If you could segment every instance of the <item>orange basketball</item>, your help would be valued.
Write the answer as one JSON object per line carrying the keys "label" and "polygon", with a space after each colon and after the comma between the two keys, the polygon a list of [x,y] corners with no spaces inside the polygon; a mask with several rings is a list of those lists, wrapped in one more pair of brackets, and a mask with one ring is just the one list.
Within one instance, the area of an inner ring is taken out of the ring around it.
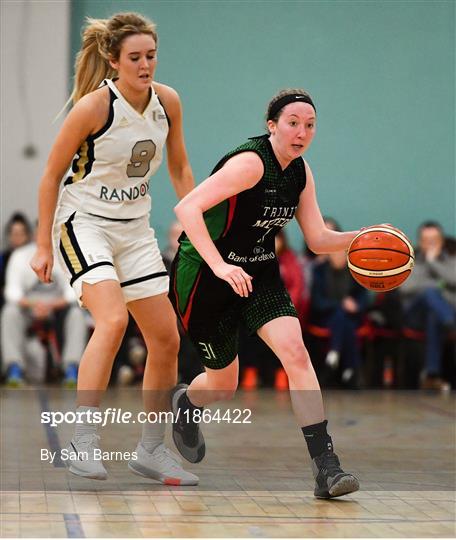
{"label": "orange basketball", "polygon": [[348,252],[348,266],[352,275],[356,281],[368,289],[378,292],[383,292],[391,290],[401,285],[408,277],[413,269],[414,261],[414,250],[407,236],[401,231],[391,226],[382,224],[369,227],[361,231],[351,242]]}

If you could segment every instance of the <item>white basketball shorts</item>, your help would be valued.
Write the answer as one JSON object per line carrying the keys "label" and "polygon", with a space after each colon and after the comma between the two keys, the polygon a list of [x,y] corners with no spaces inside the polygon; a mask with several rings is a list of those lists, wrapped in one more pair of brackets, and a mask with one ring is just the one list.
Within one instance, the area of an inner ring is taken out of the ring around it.
{"label": "white basketball shorts", "polygon": [[59,217],[66,212],[60,212],[54,226],[54,247],[58,254],[59,261],[76,294],[79,304],[83,307],[82,290],[82,281],[91,284],[106,280],[115,280],[119,282],[126,302],[169,292],[169,279],[158,246],[154,231],[150,226],[148,215],[140,218],[120,221],[108,219],[76,211],[69,216]]}

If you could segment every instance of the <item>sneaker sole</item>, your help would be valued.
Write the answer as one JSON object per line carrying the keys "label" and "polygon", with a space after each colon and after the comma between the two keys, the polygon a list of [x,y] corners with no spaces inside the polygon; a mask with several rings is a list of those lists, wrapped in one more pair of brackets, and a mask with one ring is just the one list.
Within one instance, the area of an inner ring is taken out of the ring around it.
{"label": "sneaker sole", "polygon": [[76,468],[72,465],[69,465],[68,468],[69,472],[80,477],[97,480],[106,480],[108,475],[106,474],[108,473],[90,473]]}
{"label": "sneaker sole", "polygon": [[[190,448],[183,443],[181,435],[174,429],[175,424],[173,423],[172,435],[174,443],[179,452],[185,459],[191,463],[199,463],[205,457],[205,443],[200,428],[198,432],[198,443],[196,447]],[[175,417],[176,416],[177,410],[177,403],[179,398],[187,389],[188,385],[182,384],[176,386],[171,397],[171,409]]]}
{"label": "sneaker sole", "polygon": [[198,485],[200,479],[192,480],[186,480],[178,478],[169,477],[165,476],[160,473],[151,470],[136,463],[133,465],[132,463],[128,463],[128,467],[131,472],[140,476],[151,479],[155,480],[165,485],[184,486],[191,486]]}
{"label": "sneaker sole", "polygon": [[345,476],[339,480],[328,490],[315,490],[314,494],[316,498],[321,498],[326,499],[338,497],[352,493],[358,491],[360,487],[359,482],[355,477],[351,476]]}

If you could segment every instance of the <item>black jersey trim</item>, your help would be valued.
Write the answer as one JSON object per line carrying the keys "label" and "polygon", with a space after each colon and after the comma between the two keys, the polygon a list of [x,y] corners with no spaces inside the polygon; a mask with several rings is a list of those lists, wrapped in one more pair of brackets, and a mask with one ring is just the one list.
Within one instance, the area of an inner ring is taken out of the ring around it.
{"label": "black jersey trim", "polygon": [[[75,211],[62,226],[67,236],[69,245],[65,246],[64,242],[61,237],[59,248],[65,262],[72,275],[74,280],[76,275],[85,270],[88,266],[87,262],[81,250],[75,235],[72,223],[76,213]],[[78,265],[75,267],[71,259],[72,256],[77,259]],[[73,253],[70,253],[71,249]]]}
{"label": "black jersey trim", "polygon": [[124,219],[114,218],[104,216],[91,213],[88,213],[88,215],[106,220],[110,221],[119,222],[130,222],[136,219],[141,219],[139,218],[128,218]]}
{"label": "black jersey trim", "polygon": [[114,109],[113,105],[115,100],[118,99],[117,95],[113,91],[108,85],[110,98],[108,118],[104,126],[99,130],[95,133],[88,136],[86,141],[93,141],[98,138],[106,132],[111,126],[113,122],[114,118]]}
{"label": "black jersey trim", "polygon": [[76,274],[71,263],[63,245],[62,241],[60,241],[59,244],[59,249],[62,256],[66,265],[72,276],[73,278],[75,274]]}
{"label": "black jersey trim", "polygon": [[[82,144],[78,152],[79,152],[85,142],[87,145],[87,161],[84,166],[84,175],[77,181],[80,181],[90,174],[95,158],[95,143],[94,145],[95,140],[105,133],[112,125],[114,118],[114,110],[113,103],[117,97],[109,86],[110,100],[108,118],[104,126],[94,134],[90,134]],[[74,177],[79,171],[78,163],[81,158],[80,154],[79,157],[73,159],[72,164],[72,170],[73,174],[67,177],[64,183],[65,186],[70,185],[74,182]]]}
{"label": "black jersey trim", "polygon": [[168,127],[171,127],[171,121],[169,116],[167,112],[165,107],[164,106],[157,93],[156,94],[158,101],[162,107],[165,113],[168,124]]}
{"label": "black jersey trim", "polygon": [[168,276],[168,274],[166,271],[162,271],[137,278],[127,281],[120,283],[121,288],[122,287],[129,286],[135,284],[160,277]]}
{"label": "black jersey trim", "polygon": [[95,268],[102,266],[109,266],[114,267],[113,263],[112,263],[108,261],[102,261],[88,266],[81,271],[73,275],[72,279],[70,281],[70,285],[73,285],[74,282],[83,275]]}
{"label": "black jersey trim", "polygon": [[[73,159],[71,168],[73,174],[67,177],[64,183],[65,186],[80,182],[91,172],[93,164],[95,160],[94,151],[94,144],[93,140],[88,137],[81,145],[77,152],[77,156]],[[86,146],[85,164],[82,164],[84,159],[83,154],[83,148],[85,144]],[[81,176],[76,179],[75,181],[75,177],[79,175]]]}
{"label": "black jersey trim", "polygon": [[74,212],[70,217],[65,224],[66,230],[72,246],[76,254],[83,269],[87,268],[88,265],[77,240],[73,227],[72,223],[77,212]]}
{"label": "black jersey trim", "polygon": [[85,171],[85,173],[81,180],[83,179],[91,173],[92,167],[95,160],[94,149],[95,147],[93,139],[88,138],[87,141],[87,161],[84,167]]}

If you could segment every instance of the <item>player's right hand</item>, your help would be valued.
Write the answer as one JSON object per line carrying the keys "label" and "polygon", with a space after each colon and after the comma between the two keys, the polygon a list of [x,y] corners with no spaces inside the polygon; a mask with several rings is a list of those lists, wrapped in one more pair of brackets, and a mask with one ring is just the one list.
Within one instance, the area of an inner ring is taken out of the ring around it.
{"label": "player's right hand", "polygon": [[45,283],[51,283],[52,281],[51,277],[52,273],[53,263],[53,256],[52,249],[42,248],[38,247],[35,253],[30,262],[30,266],[37,275],[40,280]]}
{"label": "player's right hand", "polygon": [[242,297],[248,297],[252,290],[252,277],[248,274],[240,267],[223,262],[212,268],[213,271],[216,276],[230,284],[234,291]]}

